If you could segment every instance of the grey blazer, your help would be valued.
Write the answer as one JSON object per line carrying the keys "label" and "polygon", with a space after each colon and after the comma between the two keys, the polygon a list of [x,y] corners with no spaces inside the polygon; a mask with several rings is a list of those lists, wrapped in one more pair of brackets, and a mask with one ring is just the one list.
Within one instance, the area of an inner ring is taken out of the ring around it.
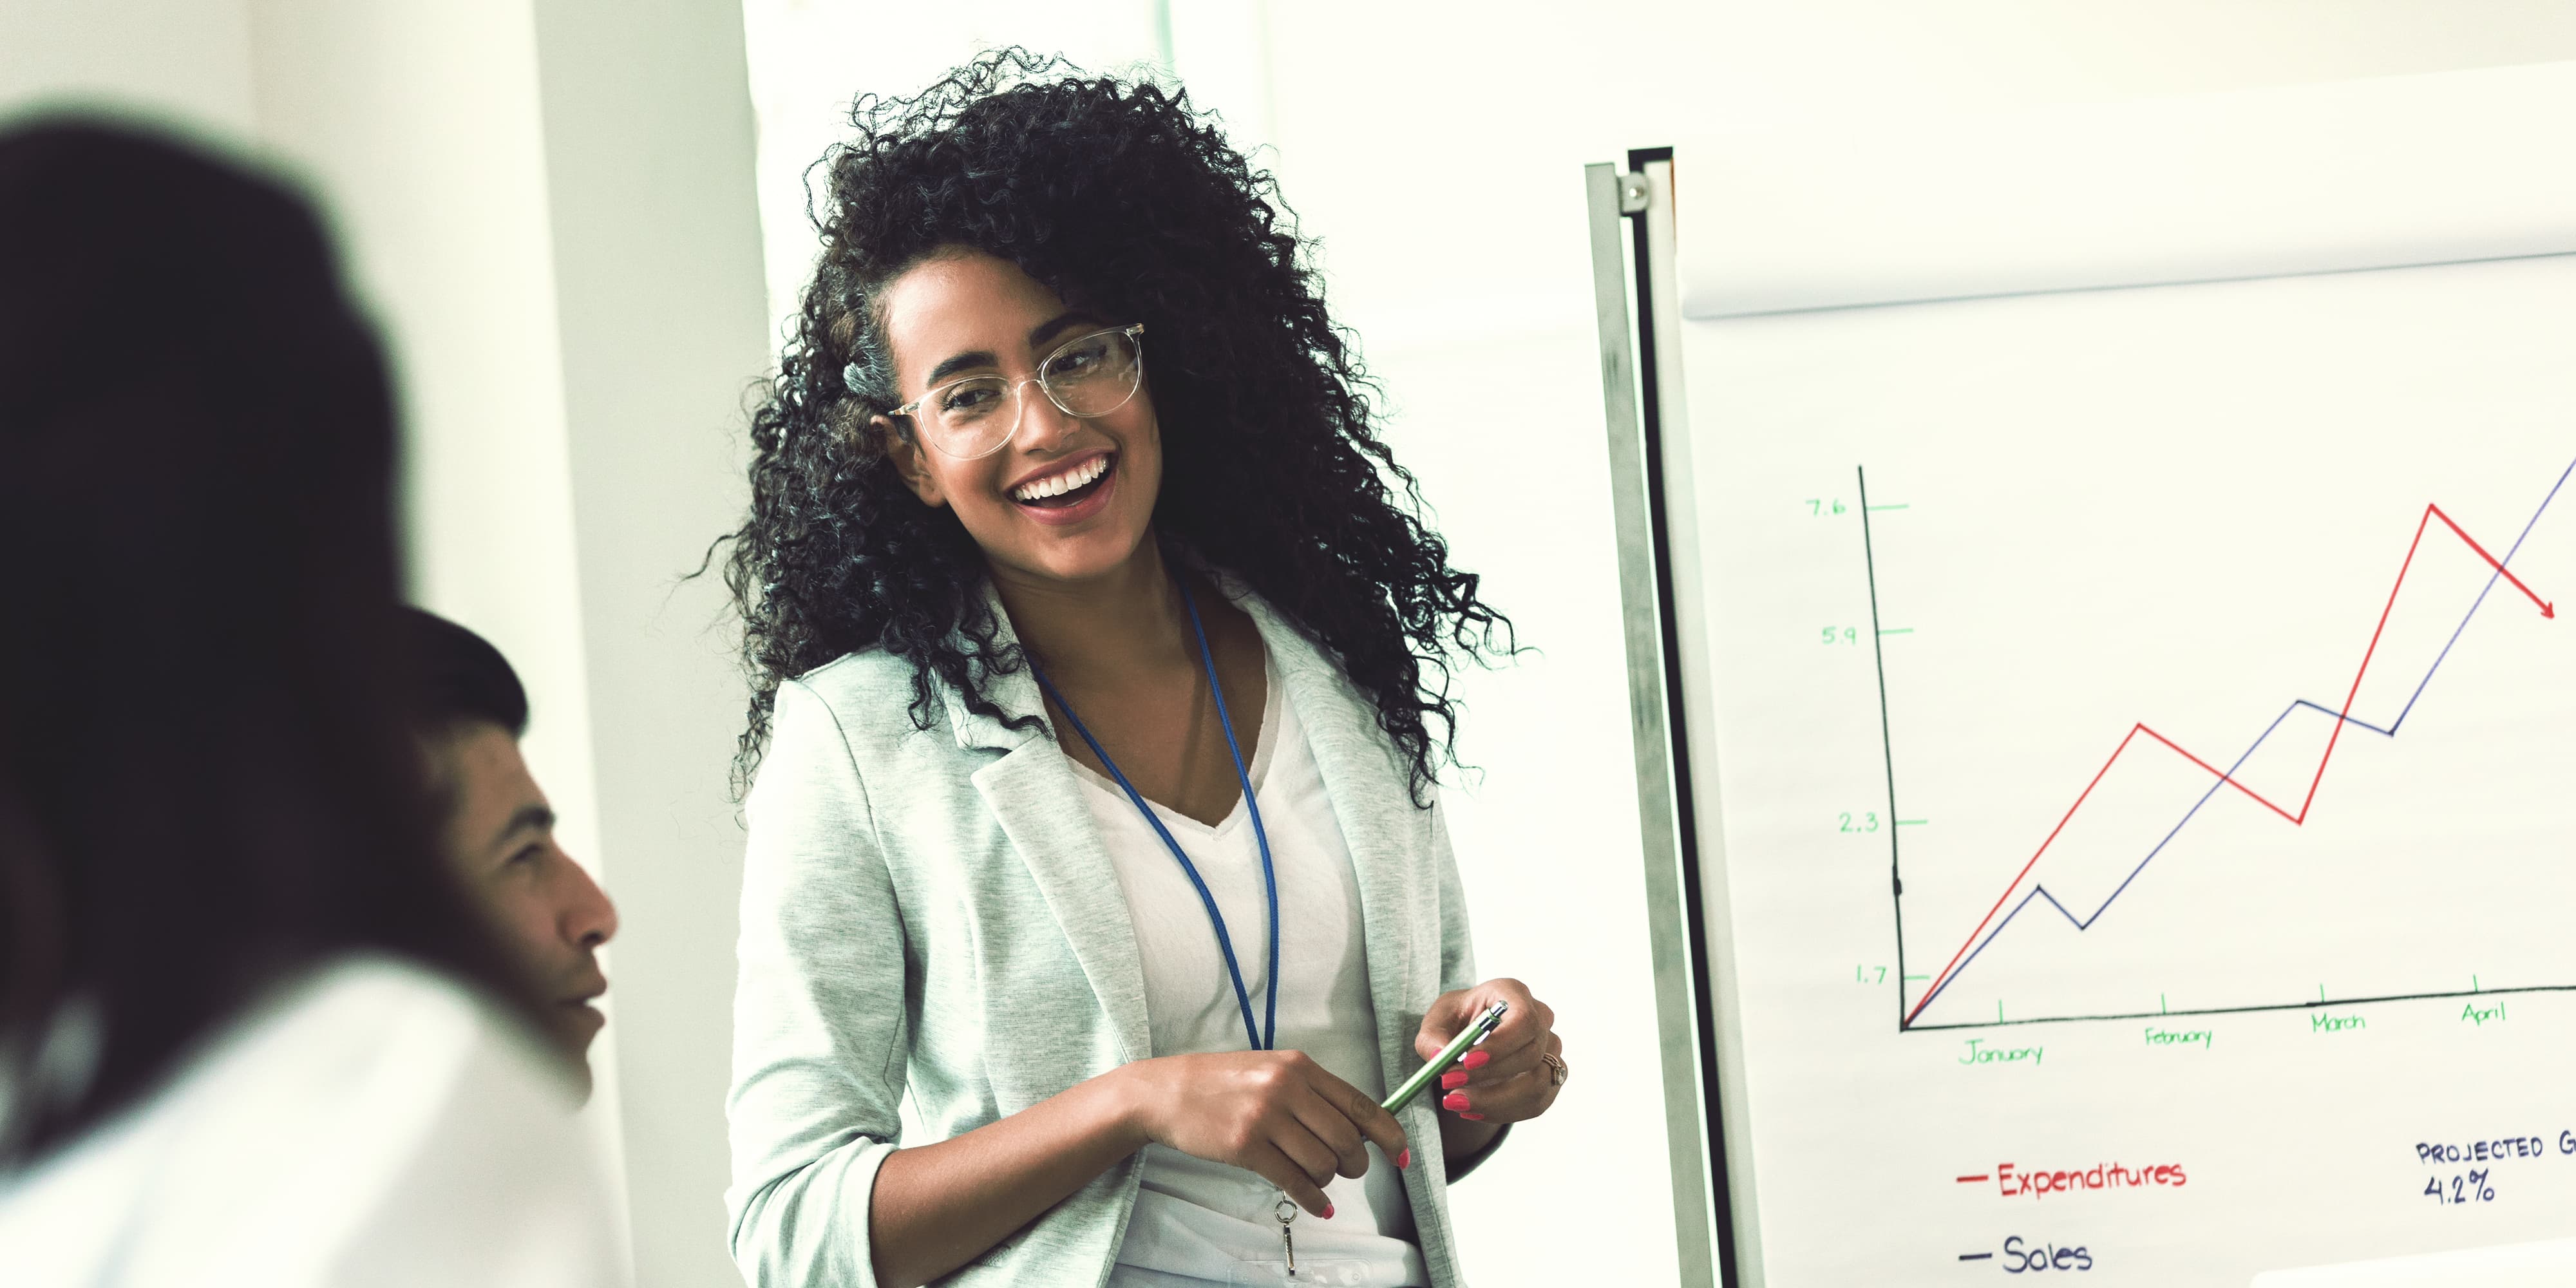
{"label": "grey blazer", "polygon": [[[873,1285],[869,1216],[874,1175],[897,1144],[946,1140],[1152,1052],[1138,948],[1119,884],[1061,747],[1045,730],[1015,731],[946,694],[945,719],[924,732],[910,720],[911,665],[874,649],[846,656],[779,688],[770,743],[749,800],[729,1118],[733,1178],[726,1196],[733,1256],[752,1285]],[[1356,868],[1381,1057],[1390,1083],[1420,1064],[1411,1043],[1429,1001],[1474,981],[1462,890],[1440,814],[1411,804],[1404,765],[1341,669],[1257,597],[1229,584],[1226,592],[1255,619],[1280,685],[1302,720]],[[1138,1187],[1138,1160],[1129,1158],[945,1281],[963,1285],[1099,1285],[1111,1270]],[[1445,1202],[1445,1166],[1434,1109],[1426,1096],[1401,1116],[1417,1161],[1404,1174],[1423,1255],[1435,1286],[1462,1283]],[[990,680],[986,692],[1004,712],[1044,716],[1035,681],[1026,670]],[[900,1110],[908,1096],[920,1136],[907,1135]]]}

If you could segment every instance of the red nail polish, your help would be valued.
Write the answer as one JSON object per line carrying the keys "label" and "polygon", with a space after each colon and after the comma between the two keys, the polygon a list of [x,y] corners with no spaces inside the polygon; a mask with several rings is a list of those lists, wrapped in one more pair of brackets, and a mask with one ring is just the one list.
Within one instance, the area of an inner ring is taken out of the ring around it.
{"label": "red nail polish", "polygon": [[1463,1111],[1469,1108],[1471,1100],[1462,1092],[1453,1091],[1444,1097],[1441,1103],[1444,1108],[1454,1111]]}
{"label": "red nail polish", "polygon": [[1466,1084],[1469,1080],[1470,1075],[1462,1070],[1454,1070],[1442,1075],[1441,1085],[1444,1090],[1453,1090]]}
{"label": "red nail polish", "polygon": [[1485,1115],[1477,1113],[1467,1112],[1461,1112],[1459,1116],[1463,1119],[1473,1121],[1484,1121]]}
{"label": "red nail polish", "polygon": [[1332,1218],[1334,1214],[1334,1206],[1328,1203],[1323,1213],[1323,1217],[1328,1220]]}
{"label": "red nail polish", "polygon": [[1470,1051],[1460,1062],[1463,1067],[1470,1070],[1479,1068],[1490,1061],[1491,1057],[1489,1052],[1480,1049]]}
{"label": "red nail polish", "polygon": [[1395,1164],[1400,1170],[1408,1167],[1410,1160],[1410,1150],[1408,1146],[1401,1151],[1395,1160]]}

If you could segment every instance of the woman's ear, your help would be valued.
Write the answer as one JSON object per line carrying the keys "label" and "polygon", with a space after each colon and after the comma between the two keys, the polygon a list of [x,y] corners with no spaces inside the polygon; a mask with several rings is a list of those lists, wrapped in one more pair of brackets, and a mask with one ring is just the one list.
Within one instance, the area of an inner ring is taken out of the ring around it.
{"label": "woman's ear", "polygon": [[890,417],[877,414],[870,421],[871,431],[883,435],[886,453],[903,479],[925,505],[935,508],[945,505],[946,500],[937,480],[929,468],[922,448],[914,438],[898,429]]}

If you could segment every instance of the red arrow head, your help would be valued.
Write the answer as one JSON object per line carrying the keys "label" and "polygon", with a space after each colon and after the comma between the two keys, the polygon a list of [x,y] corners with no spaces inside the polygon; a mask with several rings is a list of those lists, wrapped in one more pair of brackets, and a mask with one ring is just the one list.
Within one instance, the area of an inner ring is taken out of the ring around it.
{"label": "red arrow head", "polygon": [[2544,618],[2554,618],[2554,603],[2544,603],[2542,606],[2542,611]]}

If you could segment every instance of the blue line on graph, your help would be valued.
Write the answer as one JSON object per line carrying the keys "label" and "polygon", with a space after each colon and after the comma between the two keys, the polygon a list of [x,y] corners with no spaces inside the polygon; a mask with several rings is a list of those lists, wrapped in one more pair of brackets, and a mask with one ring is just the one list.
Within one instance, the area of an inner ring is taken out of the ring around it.
{"label": "blue line on graph", "polygon": [[2227,770],[2226,778],[2218,778],[2090,916],[2077,917],[2041,885],[2035,885],[1916,1008],[1918,1015],[1965,972],[2033,898],[2044,898],[2079,931],[2087,930],[2193,819],[2291,714],[2303,706],[2385,737],[2394,738],[2430,682],[2511,561],[2571,475],[2576,475],[2575,461],[2559,477],[2491,575],[2395,719],[2386,729],[2306,699],[2296,699],[2279,714]]}

